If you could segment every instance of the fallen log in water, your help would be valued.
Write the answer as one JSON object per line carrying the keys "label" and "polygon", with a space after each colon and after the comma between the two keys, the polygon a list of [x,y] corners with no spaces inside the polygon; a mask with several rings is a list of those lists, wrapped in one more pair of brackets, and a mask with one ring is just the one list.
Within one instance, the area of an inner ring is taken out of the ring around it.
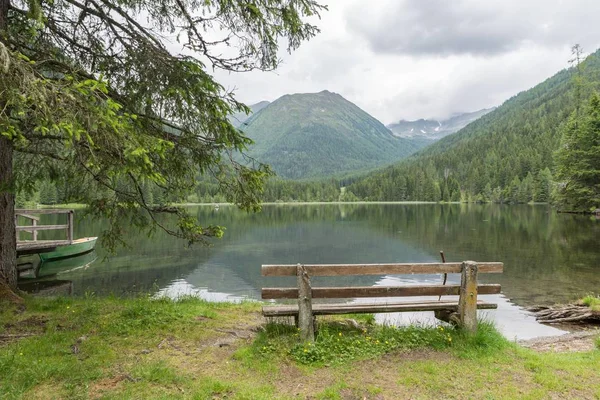
{"label": "fallen log in water", "polygon": [[582,304],[571,304],[567,305],[543,306],[533,306],[526,309],[535,315],[537,321],[541,323],[551,324],[560,323],[600,323],[600,311],[594,311],[589,306]]}

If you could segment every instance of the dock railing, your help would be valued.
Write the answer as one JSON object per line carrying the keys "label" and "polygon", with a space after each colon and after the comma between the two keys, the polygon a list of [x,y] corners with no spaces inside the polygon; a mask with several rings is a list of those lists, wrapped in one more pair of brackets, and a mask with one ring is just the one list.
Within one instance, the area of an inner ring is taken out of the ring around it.
{"label": "dock railing", "polygon": [[[51,248],[60,245],[73,244],[74,209],[15,209],[15,220],[17,244],[17,253],[31,252],[40,249]],[[44,225],[40,224],[40,217],[38,216],[43,214],[67,214],[67,223],[58,225]],[[38,231],[47,231],[50,230],[66,230],[66,240],[38,240]],[[29,225],[18,225],[19,216],[31,222]],[[21,239],[21,232],[29,233],[33,236],[31,240],[25,239]]]}

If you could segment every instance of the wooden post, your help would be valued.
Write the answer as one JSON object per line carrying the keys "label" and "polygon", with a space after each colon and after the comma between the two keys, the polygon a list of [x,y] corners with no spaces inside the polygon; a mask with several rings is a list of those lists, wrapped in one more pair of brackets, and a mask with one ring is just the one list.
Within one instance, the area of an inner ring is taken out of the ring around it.
{"label": "wooden post", "polygon": [[73,210],[69,210],[71,211],[68,214],[68,234],[67,238],[72,244],[73,238],[73,223],[74,217],[73,219],[74,214]]}
{"label": "wooden post", "polygon": [[[14,227],[18,226],[18,214],[15,214],[14,217]],[[16,229],[15,240],[18,242],[20,239],[20,232],[17,230]]]}
{"label": "wooden post", "polygon": [[37,221],[36,219],[32,219],[32,225],[34,228],[32,231],[33,237],[33,241],[37,241],[38,232],[36,228],[35,230],[35,227],[37,227]]}
{"label": "wooden post", "polygon": [[462,263],[462,271],[459,304],[458,308],[460,321],[461,326],[468,332],[475,333],[477,329],[477,272],[478,268],[476,263],[472,261],[466,261]]}
{"label": "wooden post", "polygon": [[297,274],[298,296],[298,323],[300,330],[300,336],[303,341],[307,341],[314,342],[314,325],[312,311],[312,295],[310,282],[310,278],[305,268],[302,264],[297,264]]}

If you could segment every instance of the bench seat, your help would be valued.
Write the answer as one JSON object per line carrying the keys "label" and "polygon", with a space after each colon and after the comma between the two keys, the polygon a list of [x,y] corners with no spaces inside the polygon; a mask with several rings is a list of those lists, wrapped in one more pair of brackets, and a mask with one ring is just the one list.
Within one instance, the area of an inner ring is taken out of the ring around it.
{"label": "bench seat", "polygon": [[[331,304],[312,304],[312,311],[313,315],[327,315],[357,313],[376,313],[399,312],[422,311],[435,311],[439,310],[458,311],[458,301],[421,301],[417,302],[397,302],[393,303],[389,302],[349,303]],[[278,305],[274,306],[263,306],[262,311],[265,317],[298,316],[298,305]],[[498,304],[479,301],[477,303],[477,309],[496,309]]]}
{"label": "bench seat", "polygon": [[[469,261],[449,263],[439,263],[340,264],[262,265],[262,276],[296,276],[296,287],[270,287],[262,288],[262,299],[268,300],[283,299],[297,299],[297,304],[273,305],[264,306],[262,311],[265,317],[278,317],[293,316],[300,333],[300,338],[304,341],[315,341],[316,316],[321,315],[364,313],[383,313],[433,311],[437,319],[460,326],[469,332],[475,332],[477,328],[477,309],[496,309],[498,304],[479,301],[477,295],[501,294],[501,286],[497,284],[477,284],[477,273],[503,273],[503,262],[479,262]],[[444,281],[442,285],[430,284],[387,286],[311,287],[311,276],[398,275],[401,274],[444,274]],[[370,302],[342,303],[313,303],[313,299],[351,299],[354,298],[371,298]],[[445,285],[448,273],[461,273],[460,285]],[[439,296],[439,300],[415,300],[411,302],[395,300],[404,297],[430,298]],[[441,296],[452,296],[459,295],[458,300],[445,298],[441,301]],[[378,300],[387,297],[390,301]]]}

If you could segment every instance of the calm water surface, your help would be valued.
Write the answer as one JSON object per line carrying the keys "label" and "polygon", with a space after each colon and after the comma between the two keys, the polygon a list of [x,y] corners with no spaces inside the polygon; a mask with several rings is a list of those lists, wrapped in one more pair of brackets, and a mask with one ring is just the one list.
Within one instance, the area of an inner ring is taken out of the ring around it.
{"label": "calm water surface", "polygon": [[[484,283],[501,283],[504,295],[487,297],[500,303],[499,310],[486,312],[508,336],[527,337],[559,333],[555,329],[539,325],[519,307],[533,304],[567,302],[586,294],[600,292],[600,221],[586,216],[555,214],[545,206],[372,204],[367,205],[342,204],[338,205],[287,205],[265,206],[260,214],[248,214],[231,207],[198,207],[189,209],[205,224],[219,224],[227,227],[225,237],[208,248],[198,246],[187,249],[183,242],[160,233],[151,238],[135,232],[128,234],[130,246],[105,260],[106,252],[98,245],[96,252],[79,258],[44,265],[40,271],[42,275],[58,274],[59,278],[73,281],[75,293],[119,294],[143,291],[159,292],[168,295],[194,294],[210,300],[234,300],[242,298],[260,298],[260,287],[295,283],[284,279],[263,278],[260,274],[260,264],[289,263],[344,263],[431,262],[440,261],[439,250],[445,251],[447,261],[502,261],[505,265],[504,274],[480,275]],[[440,275],[405,276],[338,278],[314,278],[315,285],[385,285],[397,283],[440,282]],[[105,227],[103,223],[83,220],[76,224],[75,237],[98,236]],[[380,319],[391,321],[431,320],[429,314],[380,315]],[[460,277],[451,275],[449,281],[457,281]]]}

